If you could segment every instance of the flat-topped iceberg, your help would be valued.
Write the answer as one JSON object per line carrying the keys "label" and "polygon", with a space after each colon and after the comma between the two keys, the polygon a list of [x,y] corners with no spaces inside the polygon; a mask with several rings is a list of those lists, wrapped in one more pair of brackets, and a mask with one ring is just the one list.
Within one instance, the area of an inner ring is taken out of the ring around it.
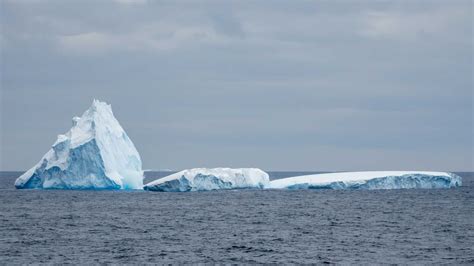
{"label": "flat-topped iceberg", "polygon": [[395,171],[375,171],[371,172],[346,172],[308,175],[285,178],[272,181],[265,188],[274,189],[398,189],[421,188],[448,188],[460,186],[462,182],[461,177],[451,173],[441,172]]}
{"label": "flat-topped iceberg", "polygon": [[59,135],[52,147],[43,157],[40,162],[17,179],[15,183],[16,188],[71,189],[143,189],[143,176],[141,159],[134,145],[113,115],[111,106],[103,102],[94,99],[92,106],[80,117],[73,117],[73,126],[65,135]]}
{"label": "flat-topped iceberg", "polygon": [[265,172],[259,169],[253,168],[242,168],[238,169],[222,168],[215,168],[211,169],[203,168],[196,168],[194,169],[185,170],[151,182],[145,185],[144,189],[152,191],[174,192],[197,191],[203,191],[225,189],[262,188],[269,184],[269,175]]}

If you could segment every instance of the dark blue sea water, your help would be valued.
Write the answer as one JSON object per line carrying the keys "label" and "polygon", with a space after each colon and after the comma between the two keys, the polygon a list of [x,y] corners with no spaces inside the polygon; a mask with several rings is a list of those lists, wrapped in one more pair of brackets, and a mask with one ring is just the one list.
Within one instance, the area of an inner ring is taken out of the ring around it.
{"label": "dark blue sea water", "polygon": [[[187,263],[191,262],[254,263],[342,263],[461,264],[474,264],[474,173],[456,173],[463,177],[463,186],[455,189],[423,190],[336,191],[332,190],[270,191],[243,190],[181,193],[163,193],[140,191],[100,191],[16,190],[12,184],[20,172],[0,172],[0,260],[1,264],[24,263],[71,263],[78,264],[101,263]],[[301,174],[299,173],[280,172],[270,173],[272,179]],[[170,173],[148,173],[147,181]]]}

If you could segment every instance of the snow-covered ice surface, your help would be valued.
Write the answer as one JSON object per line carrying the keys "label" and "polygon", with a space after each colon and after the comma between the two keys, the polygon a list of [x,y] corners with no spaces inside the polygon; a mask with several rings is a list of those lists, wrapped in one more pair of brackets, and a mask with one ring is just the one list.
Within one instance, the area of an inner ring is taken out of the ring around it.
{"label": "snow-covered ice surface", "polygon": [[59,135],[52,147],[44,156],[39,163],[18,178],[15,183],[15,188],[72,189],[143,189],[143,175],[141,159],[134,145],[113,115],[111,106],[104,102],[94,100],[91,107],[80,117],[73,117],[73,126],[65,135]]}
{"label": "snow-covered ice surface", "polygon": [[461,177],[451,173],[443,172],[397,171],[374,171],[370,172],[347,172],[309,175],[290,177],[271,181],[266,188],[273,189],[398,189],[421,188],[448,188],[461,186],[462,182]]}
{"label": "snow-covered ice surface", "polygon": [[253,168],[242,168],[238,169],[222,168],[215,168],[211,169],[203,168],[197,168],[193,169],[185,170],[151,182],[145,185],[144,190],[171,192],[198,191],[203,191],[225,189],[261,188],[265,187],[269,182],[269,175],[265,172],[259,169]]}

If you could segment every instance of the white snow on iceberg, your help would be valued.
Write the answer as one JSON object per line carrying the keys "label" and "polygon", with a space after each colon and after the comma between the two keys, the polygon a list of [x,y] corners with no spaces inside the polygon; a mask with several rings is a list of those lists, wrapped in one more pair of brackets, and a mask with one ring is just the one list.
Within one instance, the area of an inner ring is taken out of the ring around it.
{"label": "white snow on iceberg", "polygon": [[242,168],[238,169],[222,168],[215,168],[211,169],[203,168],[196,168],[194,169],[185,170],[151,182],[145,185],[144,189],[152,191],[174,192],[195,191],[203,191],[225,189],[261,188],[269,184],[269,177],[267,173],[259,169],[253,168]]}
{"label": "white snow on iceberg", "polygon": [[451,173],[441,172],[428,172],[406,171],[374,171],[372,172],[349,172],[333,173],[309,175],[292,177],[275,180],[270,182],[266,188],[273,189],[398,189],[421,188],[448,188],[460,186],[462,182],[461,177]]}
{"label": "white snow on iceberg", "polygon": [[103,102],[94,99],[92,106],[80,117],[73,117],[73,126],[65,135],[59,135],[51,150],[46,153],[40,162],[17,179],[15,183],[16,188],[73,189],[143,189],[143,176],[141,159],[134,145],[113,115],[111,106]]}

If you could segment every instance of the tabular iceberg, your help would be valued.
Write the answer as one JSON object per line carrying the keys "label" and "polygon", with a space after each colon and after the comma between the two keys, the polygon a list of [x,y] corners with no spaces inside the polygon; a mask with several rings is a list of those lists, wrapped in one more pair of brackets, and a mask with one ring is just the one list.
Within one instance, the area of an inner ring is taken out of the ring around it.
{"label": "tabular iceberg", "polygon": [[174,192],[197,191],[203,191],[225,189],[259,188],[265,187],[269,182],[269,175],[265,172],[259,169],[253,168],[243,168],[239,169],[221,168],[208,169],[204,168],[196,168],[179,172],[151,182],[145,185],[144,189],[152,191]]}
{"label": "tabular iceberg", "polygon": [[143,189],[143,176],[141,159],[134,145],[113,115],[111,106],[106,103],[94,100],[92,106],[80,117],[73,117],[73,126],[65,135],[59,135],[51,150],[46,153],[40,162],[17,179],[14,186],[19,189],[28,188],[59,189]]}
{"label": "tabular iceberg", "polygon": [[385,171],[377,172],[347,172],[309,175],[292,177],[275,180],[270,182],[266,188],[271,189],[398,189],[421,188],[448,188],[460,186],[462,182],[461,177],[451,173],[441,172],[391,171]]}

